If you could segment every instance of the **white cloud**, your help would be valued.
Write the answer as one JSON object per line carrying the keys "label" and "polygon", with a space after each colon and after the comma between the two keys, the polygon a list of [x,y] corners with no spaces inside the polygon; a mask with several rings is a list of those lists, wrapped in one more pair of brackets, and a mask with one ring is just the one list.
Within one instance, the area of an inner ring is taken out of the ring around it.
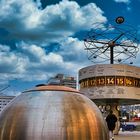
{"label": "white cloud", "polygon": [[[0,45],[0,79],[4,82],[15,79],[19,79],[23,81],[29,81],[46,80],[57,73],[64,73],[72,75],[77,75],[79,69],[89,63],[87,59],[86,53],[84,50],[83,42],[75,38],[69,37],[82,30],[86,30],[91,28],[95,22],[105,23],[107,20],[103,14],[105,13],[95,4],[91,3],[81,7],[76,1],[62,0],[58,4],[52,5],[48,5],[45,9],[41,9],[41,5],[40,0],[36,0],[36,2],[33,0],[0,0],[0,7],[1,11],[0,14],[0,28],[2,28],[6,31],[5,40],[15,40],[17,41],[16,45],[14,49],[10,46],[6,45]],[[48,44],[53,42],[58,43],[59,49],[56,51],[49,52],[51,45],[48,48]],[[41,46],[45,46],[47,48],[42,48]],[[49,51],[46,53],[47,49]]]}
{"label": "white cloud", "polygon": [[1,49],[0,54],[0,73],[15,73],[19,71],[20,69],[22,73],[23,69],[21,68],[23,67],[21,62],[25,60],[21,58],[18,58],[18,56],[10,51],[10,47],[3,45],[5,46],[0,45],[0,51]]}
{"label": "white cloud", "polygon": [[36,3],[32,0],[3,0],[1,1],[0,2],[0,10],[1,8],[0,17],[0,27],[4,28],[8,31],[11,38],[18,39],[30,42],[32,43],[45,44],[49,42],[57,41],[61,39],[70,35],[72,35],[76,32],[83,29],[83,30],[91,28],[93,23],[95,22],[99,22],[104,23],[107,19],[103,15],[103,11],[93,3],[89,3],[89,4],[82,7],[81,8],[79,4],[74,1],[63,0],[58,3],[59,4],[51,5],[47,6],[46,8],[42,10],[38,8],[40,4],[38,0]]}
{"label": "white cloud", "polygon": [[36,45],[30,45],[24,42],[19,43],[15,46],[17,46],[17,50],[15,51],[9,51],[11,47],[5,46],[0,45],[0,49],[5,47],[5,50],[1,51],[0,54],[0,79],[3,80],[7,80],[16,79],[14,78],[20,79],[24,81],[29,81],[46,80],[51,76],[55,75],[57,73],[65,73],[75,75],[77,74],[79,69],[89,63],[87,59],[86,53],[84,50],[83,42],[82,42],[75,38],[69,37],[71,38],[65,39],[59,44],[61,49],[57,52],[52,52],[46,53],[44,48],[41,47]]}
{"label": "white cloud", "polygon": [[[31,45],[24,42],[18,43],[17,44],[17,50],[12,50],[11,51],[9,46],[0,46],[0,50],[2,49],[4,51],[0,51],[0,77],[0,81],[6,81],[15,79],[19,79],[23,81],[38,81],[42,80],[47,81],[48,78],[55,75],[57,73],[64,73],[76,76],[77,75],[80,68],[87,66],[92,63],[87,59],[87,55],[85,50],[84,49],[84,43],[76,38],[69,37],[69,38],[62,40],[61,41],[59,45],[60,49],[58,51],[54,52],[46,53],[45,48],[43,48],[37,45],[33,44]],[[137,59],[138,61],[140,57],[138,55]]]}
{"label": "white cloud", "polygon": [[115,2],[124,3],[130,3],[130,0],[114,0]]}
{"label": "white cloud", "polygon": [[84,65],[84,61],[82,60],[87,60],[86,50],[85,52],[84,47],[84,42],[79,40],[76,38],[68,37],[70,38],[67,38],[61,41],[60,44],[60,49],[61,51],[59,52],[63,57],[65,60],[65,61],[69,61],[74,63],[75,62],[80,64],[81,66]]}
{"label": "white cloud", "polygon": [[3,52],[9,52],[10,51],[10,47],[6,45],[1,45],[0,43],[0,50],[1,54]]}

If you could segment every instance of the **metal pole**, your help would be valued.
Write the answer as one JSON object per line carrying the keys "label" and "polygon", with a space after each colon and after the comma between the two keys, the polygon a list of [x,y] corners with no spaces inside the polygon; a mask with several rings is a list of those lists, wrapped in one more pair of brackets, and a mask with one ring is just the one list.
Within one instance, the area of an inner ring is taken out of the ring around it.
{"label": "metal pole", "polygon": [[114,57],[113,59],[114,55],[113,52],[114,54],[113,49],[114,51],[114,46],[110,46],[110,64],[113,64],[114,62]]}

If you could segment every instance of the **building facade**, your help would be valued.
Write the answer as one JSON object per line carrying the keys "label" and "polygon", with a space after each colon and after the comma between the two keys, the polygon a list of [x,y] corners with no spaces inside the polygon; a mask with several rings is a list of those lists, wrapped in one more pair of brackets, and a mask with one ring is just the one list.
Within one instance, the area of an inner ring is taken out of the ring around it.
{"label": "building facade", "polygon": [[73,88],[77,89],[76,88],[76,78],[71,76],[67,76],[63,74],[57,74],[56,76],[52,77],[48,80],[47,84],[52,85],[50,84],[55,85],[60,85],[67,86]]}
{"label": "building facade", "polygon": [[7,105],[8,104],[16,97],[14,96],[8,96],[4,95],[6,96],[0,96],[0,113]]}

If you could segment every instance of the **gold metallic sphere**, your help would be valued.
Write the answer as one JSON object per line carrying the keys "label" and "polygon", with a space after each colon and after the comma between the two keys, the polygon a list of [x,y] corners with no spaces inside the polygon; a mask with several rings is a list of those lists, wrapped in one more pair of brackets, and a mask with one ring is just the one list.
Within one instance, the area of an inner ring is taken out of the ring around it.
{"label": "gold metallic sphere", "polygon": [[37,87],[35,89],[27,91],[23,93],[17,97],[4,109],[0,115],[0,140],[108,140],[108,130],[106,124],[102,115],[97,107],[91,100],[86,97],[82,95],[76,90],[71,88],[60,86],[43,86]]}

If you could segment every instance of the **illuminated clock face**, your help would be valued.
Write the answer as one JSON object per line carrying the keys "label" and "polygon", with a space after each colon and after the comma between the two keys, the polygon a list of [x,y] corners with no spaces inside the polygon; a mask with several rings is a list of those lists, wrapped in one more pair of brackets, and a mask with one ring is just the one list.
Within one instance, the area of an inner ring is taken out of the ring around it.
{"label": "illuminated clock face", "polygon": [[102,86],[124,86],[135,87],[139,87],[140,89],[140,78],[131,77],[125,76],[100,76],[98,77],[93,77],[84,79],[80,81],[80,87],[83,88],[91,87]]}

